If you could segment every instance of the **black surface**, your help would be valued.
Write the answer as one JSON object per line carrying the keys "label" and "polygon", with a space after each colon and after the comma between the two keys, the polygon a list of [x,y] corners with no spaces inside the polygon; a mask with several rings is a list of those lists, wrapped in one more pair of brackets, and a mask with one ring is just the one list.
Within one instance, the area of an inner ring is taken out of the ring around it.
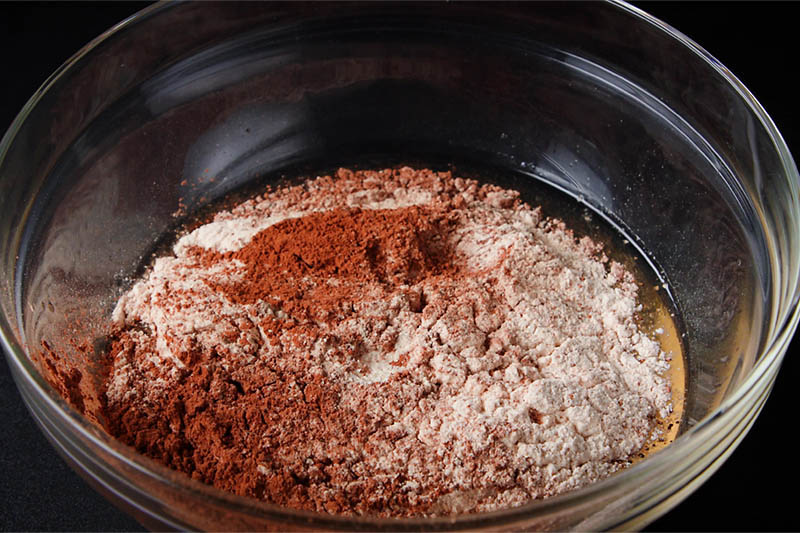
{"label": "black surface", "polygon": [[[794,424],[798,417],[794,381],[798,376],[797,354],[800,344],[796,338],[787,356],[770,400],[748,436],[718,472],[683,503],[647,528],[654,531],[794,531],[800,529],[794,490],[800,471],[794,455]],[[727,66],[755,95],[775,121],[791,149],[800,152],[795,73],[797,42],[796,18],[800,3],[641,3],[637,5],[684,32]],[[39,431],[19,397],[4,360],[0,367],[0,530],[141,531],[137,523],[101,498],[59,458]],[[0,132],[5,130],[30,96],[50,73],[92,38],[142,7],[141,3],[98,3],[16,4],[0,3],[0,46],[5,70],[0,80]]]}

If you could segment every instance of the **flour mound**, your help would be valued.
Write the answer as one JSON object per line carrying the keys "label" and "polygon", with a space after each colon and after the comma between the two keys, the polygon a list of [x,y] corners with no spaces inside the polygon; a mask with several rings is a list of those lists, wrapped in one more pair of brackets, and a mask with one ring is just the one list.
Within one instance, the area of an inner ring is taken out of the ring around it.
{"label": "flour mound", "polygon": [[671,412],[667,354],[637,326],[637,287],[631,274],[607,258],[589,238],[577,239],[561,222],[542,218],[540,212],[521,202],[518,193],[433,171],[404,168],[379,171],[348,171],[268,192],[225,212],[177,241],[173,255],[156,259],[151,271],[120,299],[113,314],[112,367],[106,390],[109,431],[144,453],[219,488],[295,508],[335,513],[392,516],[442,515],[499,509],[582,487],[624,467],[654,435],[656,419]]}

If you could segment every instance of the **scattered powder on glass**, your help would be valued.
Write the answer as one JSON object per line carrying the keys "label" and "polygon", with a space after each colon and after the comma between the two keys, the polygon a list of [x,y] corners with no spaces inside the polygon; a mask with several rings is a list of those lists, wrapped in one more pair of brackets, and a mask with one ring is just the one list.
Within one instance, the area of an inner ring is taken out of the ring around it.
{"label": "scattered powder on glass", "polygon": [[158,258],[146,276],[121,297],[114,311],[104,417],[111,433],[143,453],[215,487],[292,508],[353,515],[424,516],[484,511],[513,506],[581,487],[623,468],[656,434],[656,420],[671,410],[668,355],[637,327],[637,288],[633,276],[586,237],[578,239],[558,220],[548,219],[521,201],[517,192],[438,172],[405,168],[374,171],[340,170],[335,174],[272,190],[223,212],[177,241],[171,255]]}

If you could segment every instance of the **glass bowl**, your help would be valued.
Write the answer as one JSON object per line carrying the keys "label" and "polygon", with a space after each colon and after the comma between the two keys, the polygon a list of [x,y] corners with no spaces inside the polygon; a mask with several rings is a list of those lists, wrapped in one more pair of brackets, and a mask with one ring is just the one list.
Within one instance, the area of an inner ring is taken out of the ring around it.
{"label": "glass bowl", "polygon": [[[766,400],[798,320],[798,174],[784,141],[763,109],[729,72],[688,39],[633,7],[613,2],[586,4],[171,4],[149,7],[92,42],[55,73],[24,108],[0,143],[0,302],[3,345],[22,397],[53,446],[102,493],[152,529],[350,529],[638,529],[675,505],[717,469],[744,436]],[[99,336],[116,298],[180,222],[178,208],[188,216],[233,190],[304,169],[317,169],[366,159],[378,161],[408,161],[477,166],[510,176],[520,190],[542,182],[574,197],[637,244],[666,284],[680,316],[689,371],[683,433],[670,447],[597,484],[557,497],[498,512],[429,519],[395,520],[343,517],[293,511],[224,493],[156,464],[114,440],[68,403],[40,366],[43,340],[90,385],[99,365],[69,344],[70,338]]]}

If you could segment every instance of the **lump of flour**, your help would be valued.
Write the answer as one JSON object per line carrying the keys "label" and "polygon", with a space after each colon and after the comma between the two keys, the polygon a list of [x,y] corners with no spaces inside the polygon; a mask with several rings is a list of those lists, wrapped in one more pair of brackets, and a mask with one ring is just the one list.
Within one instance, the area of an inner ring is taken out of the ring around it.
{"label": "lump of flour", "polygon": [[110,433],[143,453],[215,487],[289,507],[333,513],[396,516],[442,515],[498,509],[572,490],[620,470],[653,437],[656,420],[669,412],[671,399],[667,355],[636,326],[637,288],[631,274],[606,258],[590,238],[577,239],[561,222],[542,218],[539,211],[521,202],[516,192],[436,172],[403,168],[377,171],[348,171],[267,192],[226,211],[178,240],[172,255],[158,258],[147,275],[121,297],[114,311],[105,412]]}

